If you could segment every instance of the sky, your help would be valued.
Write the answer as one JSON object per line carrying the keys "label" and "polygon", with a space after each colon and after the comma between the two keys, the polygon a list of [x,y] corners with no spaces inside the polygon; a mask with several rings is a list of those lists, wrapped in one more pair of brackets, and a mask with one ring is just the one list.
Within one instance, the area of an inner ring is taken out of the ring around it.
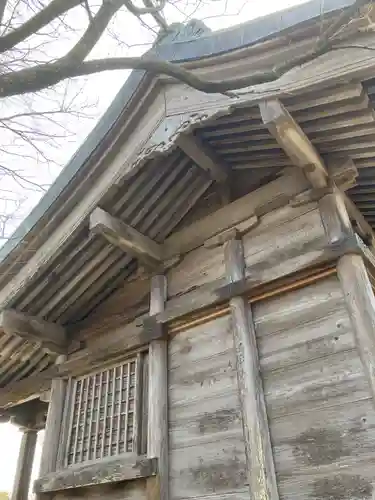
{"label": "sky", "polygon": [[[77,88],[69,89],[68,95],[78,95],[74,103],[77,108],[82,108],[82,103],[87,104],[85,116],[78,115],[74,118],[69,116],[69,133],[58,145],[48,144],[48,154],[54,161],[47,165],[41,156],[28,149],[23,155],[24,168],[32,182],[36,181],[46,186],[52,182],[86,136],[106,109],[126,79],[128,72],[112,72],[93,77],[85,83],[83,92],[77,92]],[[247,0],[216,0],[194,13],[193,0],[181,0],[181,8],[186,8],[193,17],[202,19],[213,30],[222,29],[299,4],[305,3],[306,0]],[[0,429],[0,491],[11,492],[22,433],[10,424],[1,424]],[[9,190],[16,191],[23,201],[16,218],[7,227],[7,231],[11,233],[43,195],[43,189],[32,189],[24,183],[18,184],[9,181]],[[136,45],[126,50],[129,55],[141,54],[148,43],[153,40],[148,31],[137,27],[137,22],[133,21],[130,26],[127,22],[126,30]],[[113,38],[104,40],[95,56],[116,55],[124,55],[123,50]],[[17,109],[25,104],[16,101],[9,103],[0,103],[0,115],[9,114],[9,107]],[[33,473],[34,479],[37,475],[41,447],[42,436],[38,441]],[[169,21],[179,21],[182,15],[176,9],[170,8],[166,14]],[[20,158],[9,157],[11,167],[15,161],[19,169]],[[33,102],[29,106],[45,106],[45,101]],[[0,195],[0,215],[4,209]],[[42,132],[45,125],[42,121],[39,125]],[[9,135],[9,144],[15,142]],[[117,33],[124,29],[121,25]],[[0,191],[4,188],[3,180]],[[80,19],[74,21],[79,23]]]}

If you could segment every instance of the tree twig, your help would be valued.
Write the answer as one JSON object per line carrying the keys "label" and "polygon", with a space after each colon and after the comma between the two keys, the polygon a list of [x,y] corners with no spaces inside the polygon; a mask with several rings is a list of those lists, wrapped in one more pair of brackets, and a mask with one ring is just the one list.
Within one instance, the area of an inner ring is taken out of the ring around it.
{"label": "tree twig", "polygon": [[18,44],[34,34],[60,16],[75,7],[81,4],[83,0],[52,0],[46,7],[20,26],[14,29],[0,38],[0,54],[11,49]]}

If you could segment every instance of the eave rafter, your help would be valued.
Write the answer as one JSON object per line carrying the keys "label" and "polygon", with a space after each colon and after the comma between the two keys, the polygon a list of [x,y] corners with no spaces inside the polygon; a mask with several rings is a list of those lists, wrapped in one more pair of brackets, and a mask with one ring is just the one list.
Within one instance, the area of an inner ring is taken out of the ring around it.
{"label": "eave rafter", "polygon": [[219,157],[211,147],[203,143],[201,139],[197,136],[192,134],[185,134],[181,133],[176,140],[177,145],[195,164],[208,174],[211,179],[218,184],[218,187],[223,199],[223,202],[229,202],[231,198],[230,177],[231,168],[226,162]]}

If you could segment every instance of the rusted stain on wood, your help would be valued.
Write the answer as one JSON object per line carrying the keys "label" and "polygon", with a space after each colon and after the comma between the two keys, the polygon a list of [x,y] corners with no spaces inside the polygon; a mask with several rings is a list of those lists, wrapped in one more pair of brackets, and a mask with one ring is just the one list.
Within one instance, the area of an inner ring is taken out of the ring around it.
{"label": "rusted stain on wood", "polygon": [[308,495],[315,500],[365,500],[372,497],[373,486],[369,480],[358,475],[343,474],[339,474],[329,478],[317,479],[313,485],[313,494]]}

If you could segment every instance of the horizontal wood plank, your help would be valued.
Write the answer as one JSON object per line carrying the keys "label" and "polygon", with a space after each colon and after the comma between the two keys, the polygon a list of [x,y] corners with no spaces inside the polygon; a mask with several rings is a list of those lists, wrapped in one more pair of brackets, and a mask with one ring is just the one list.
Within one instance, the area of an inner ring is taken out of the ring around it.
{"label": "horizontal wood plank", "polygon": [[206,240],[230,228],[254,215],[254,214],[259,216],[276,209],[288,203],[291,198],[309,187],[303,175],[288,171],[288,173],[226,206],[210,215],[175,233],[166,240],[164,244],[164,255],[166,259],[177,254],[186,253],[195,249],[204,244]]}
{"label": "horizontal wood plank", "polygon": [[366,457],[373,453],[373,444],[375,437],[375,416],[370,398],[341,406],[329,408],[323,408],[318,412],[307,412],[303,417],[297,416],[287,416],[274,421],[272,427],[272,437],[274,445],[276,463],[278,472],[283,478],[316,474],[322,468],[330,469],[334,474],[344,461],[353,457],[359,458]]}
{"label": "horizontal wood plank", "polygon": [[34,489],[35,493],[44,493],[103,484],[149,477],[157,474],[157,459],[137,456],[130,454],[125,454],[120,456],[102,459],[95,461],[72,466],[66,469],[51,473],[46,476],[39,478],[34,484]]}
{"label": "horizontal wood plank", "polygon": [[[171,455],[170,485],[171,497],[175,500],[179,500],[183,498],[192,498],[221,495],[237,492],[241,492],[246,485],[247,481],[245,458],[243,447],[243,436],[200,445],[173,451]],[[250,493],[247,487],[247,496]]]}
{"label": "horizontal wood plank", "polygon": [[373,498],[374,482],[374,471],[373,454],[360,458],[354,456],[350,459],[348,459],[335,468],[331,467],[321,467],[313,473],[302,476],[296,475],[292,477],[285,477],[281,476],[279,482],[279,490],[282,497],[292,500],[303,500],[307,498],[322,499],[333,498],[348,499],[359,498],[362,500],[370,500]]}
{"label": "horizontal wood plank", "polygon": [[361,361],[356,350],[335,353],[330,356],[315,360],[283,370],[272,371],[264,374],[264,387],[268,409],[268,414],[271,419],[281,417],[286,415],[303,414],[313,411],[318,411],[329,406],[341,405],[367,398],[369,397],[369,386],[363,370]]}

